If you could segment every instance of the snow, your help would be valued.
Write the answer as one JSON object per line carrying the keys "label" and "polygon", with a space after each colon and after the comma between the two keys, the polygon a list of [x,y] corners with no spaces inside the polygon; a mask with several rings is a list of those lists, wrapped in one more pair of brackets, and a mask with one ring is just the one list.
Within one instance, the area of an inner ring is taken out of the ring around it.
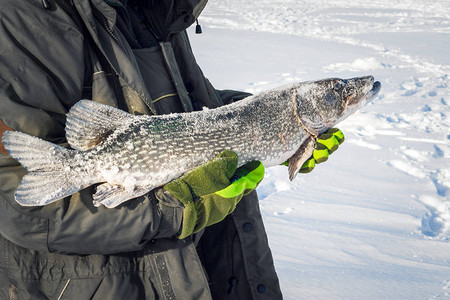
{"label": "snow", "polygon": [[286,299],[450,299],[450,1],[386,0],[363,1],[287,0],[216,0],[209,3],[199,19],[204,34],[197,35],[190,31],[191,42],[198,61],[207,77],[219,89],[236,89],[255,93],[297,81],[307,81],[331,77],[347,78],[372,75],[383,84],[378,98],[339,125],[346,135],[346,142],[324,164],[318,165],[312,173],[298,176],[289,183],[287,168],[281,166],[268,169],[264,180],[258,188],[261,208],[282,290]]}

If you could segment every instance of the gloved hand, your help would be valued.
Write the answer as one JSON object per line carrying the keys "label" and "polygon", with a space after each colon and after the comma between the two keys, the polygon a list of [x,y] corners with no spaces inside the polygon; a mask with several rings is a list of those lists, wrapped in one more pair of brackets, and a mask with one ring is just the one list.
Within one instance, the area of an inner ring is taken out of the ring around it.
{"label": "gloved hand", "polygon": [[299,171],[299,173],[309,173],[314,169],[315,165],[326,161],[331,154],[338,149],[339,145],[344,142],[344,134],[340,129],[336,128],[332,128],[326,132],[320,135],[316,140],[316,145],[311,158],[306,161],[302,166]]}
{"label": "gloved hand", "polygon": [[260,161],[254,161],[246,164],[237,169],[238,158],[235,152],[226,150],[222,152],[212,160],[177,179],[166,184],[163,188],[180,201],[184,205],[182,226],[178,234],[177,238],[182,239],[206,227],[221,221],[229,214],[234,211],[235,207],[242,197],[255,189],[264,177],[264,167]]}

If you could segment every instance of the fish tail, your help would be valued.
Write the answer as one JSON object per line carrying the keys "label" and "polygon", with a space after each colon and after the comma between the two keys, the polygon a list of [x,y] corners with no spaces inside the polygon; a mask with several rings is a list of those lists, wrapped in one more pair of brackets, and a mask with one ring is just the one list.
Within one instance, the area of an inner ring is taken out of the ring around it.
{"label": "fish tail", "polygon": [[22,179],[15,193],[15,198],[18,203],[24,206],[36,206],[45,205],[58,200],[74,193],[81,189],[86,184],[79,182],[83,180],[81,176],[72,171],[70,163],[74,150],[70,150],[24,133],[9,131],[3,135],[2,142],[9,154],[20,163],[28,172]]}

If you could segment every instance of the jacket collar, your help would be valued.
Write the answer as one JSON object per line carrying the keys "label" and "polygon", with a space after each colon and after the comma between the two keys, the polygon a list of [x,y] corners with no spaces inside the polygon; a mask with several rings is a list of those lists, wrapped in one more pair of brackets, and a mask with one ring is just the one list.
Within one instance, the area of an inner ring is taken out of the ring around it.
{"label": "jacket collar", "polygon": [[[169,30],[168,35],[173,33],[180,32],[186,29],[194,23],[201,13],[209,0],[185,0],[183,1],[177,1],[177,7],[178,7],[177,11],[174,11],[174,19],[173,23],[168,26]],[[128,0],[91,0],[92,4],[99,10],[103,13],[110,23],[111,28],[113,28],[115,24],[116,20],[116,13],[113,7],[115,6],[119,7],[127,4]],[[177,0],[165,0],[168,1],[175,1]],[[149,2],[155,0],[148,0]]]}

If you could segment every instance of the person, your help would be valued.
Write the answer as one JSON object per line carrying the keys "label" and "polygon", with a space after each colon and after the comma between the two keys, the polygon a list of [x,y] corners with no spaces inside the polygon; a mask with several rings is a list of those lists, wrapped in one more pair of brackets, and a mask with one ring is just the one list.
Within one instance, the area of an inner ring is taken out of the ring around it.
{"label": "person", "polygon": [[[115,208],[94,207],[91,200],[96,187],[89,187],[69,197],[44,206],[31,207],[21,206],[14,200],[14,192],[26,171],[0,147],[0,299],[283,299],[261,216],[255,189],[263,174],[257,161],[237,170],[237,154],[224,150],[218,157],[181,178],[138,198],[130,200]],[[245,98],[250,94],[229,90],[217,91],[204,76],[193,55],[186,31],[197,19],[208,0],[175,1],[171,0],[44,0],[14,1],[0,0],[0,134],[7,130],[22,131],[68,148],[64,130],[66,113],[79,99],[87,99],[120,108],[134,114],[162,114],[193,111],[205,107],[214,108]],[[233,195],[217,196],[222,191],[235,182],[232,176],[244,177],[258,169],[257,179]]]}

